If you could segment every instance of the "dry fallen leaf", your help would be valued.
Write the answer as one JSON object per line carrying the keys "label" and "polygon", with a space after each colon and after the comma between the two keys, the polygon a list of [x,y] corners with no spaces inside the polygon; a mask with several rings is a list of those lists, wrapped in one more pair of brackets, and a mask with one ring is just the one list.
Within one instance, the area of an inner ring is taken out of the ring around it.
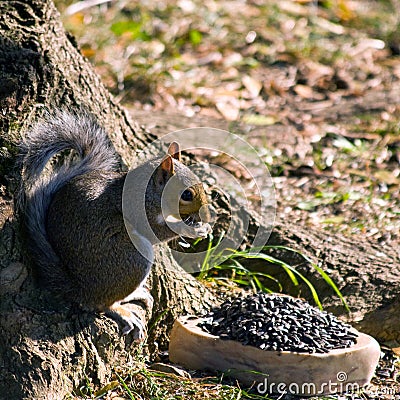
{"label": "dry fallen leaf", "polygon": [[311,99],[313,96],[313,89],[310,87],[305,85],[299,84],[294,87],[294,91],[301,97],[305,99]]}
{"label": "dry fallen leaf", "polygon": [[243,122],[247,124],[252,125],[264,126],[273,125],[277,122],[275,118],[271,116],[266,116],[258,114],[248,114],[242,117]]}
{"label": "dry fallen leaf", "polygon": [[394,347],[396,348],[392,348],[393,353],[397,356],[400,356],[400,347]]}
{"label": "dry fallen leaf", "polygon": [[381,182],[386,183],[384,184],[391,185],[400,184],[400,180],[393,175],[392,172],[385,170],[379,170],[374,173],[374,177]]}
{"label": "dry fallen leaf", "polygon": [[216,106],[218,110],[224,117],[226,119],[229,121],[234,121],[238,119],[239,115],[239,107],[231,103],[225,102],[218,102],[217,101]]}
{"label": "dry fallen leaf", "polygon": [[251,97],[253,98],[258,96],[263,86],[261,82],[247,75],[246,75],[242,77],[242,82],[244,86],[248,91]]}

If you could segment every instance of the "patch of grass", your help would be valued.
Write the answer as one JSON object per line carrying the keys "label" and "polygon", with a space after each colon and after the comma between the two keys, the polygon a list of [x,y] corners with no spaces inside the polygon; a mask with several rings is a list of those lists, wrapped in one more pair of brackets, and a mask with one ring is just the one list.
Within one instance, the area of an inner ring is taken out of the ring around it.
{"label": "patch of grass", "polygon": [[260,271],[252,271],[244,265],[244,262],[252,260],[265,262],[268,265],[272,265],[282,269],[287,275],[291,283],[297,288],[301,281],[307,286],[316,305],[321,309],[323,308],[317,292],[313,284],[301,273],[295,267],[277,258],[266,253],[267,251],[276,250],[287,252],[301,256],[320,276],[332,289],[340,299],[347,312],[350,311],[343,296],[337,286],[325,271],[308,257],[297,250],[284,246],[265,246],[259,249],[246,250],[242,251],[233,249],[217,250],[223,238],[223,234],[219,237],[215,245],[213,245],[213,236],[210,234],[209,242],[205,257],[198,278],[201,280],[210,280],[225,285],[234,284],[250,288],[255,292],[260,291],[268,293],[275,292],[277,287],[278,292],[285,292],[285,289],[279,280],[270,274]]}
{"label": "patch of grass", "polygon": [[135,369],[126,369],[123,371],[115,372],[113,379],[101,388],[97,390],[88,382],[80,393],[69,398],[92,399],[110,399],[115,397],[133,400],[182,400],[186,399],[197,400],[203,399],[222,400],[243,400],[247,399],[260,400],[268,400],[268,397],[259,395],[255,393],[253,388],[243,388],[236,382],[227,381],[224,374],[220,374],[215,377],[197,377],[195,378],[179,376],[174,374],[157,371],[143,365]]}

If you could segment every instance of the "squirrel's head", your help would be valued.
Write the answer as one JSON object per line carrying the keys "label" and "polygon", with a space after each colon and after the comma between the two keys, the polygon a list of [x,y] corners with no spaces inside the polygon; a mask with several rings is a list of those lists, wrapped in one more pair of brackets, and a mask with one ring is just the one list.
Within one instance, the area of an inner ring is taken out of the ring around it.
{"label": "squirrel's head", "polygon": [[210,215],[207,198],[203,185],[195,174],[186,166],[181,161],[181,153],[179,144],[174,142],[169,145],[167,154],[162,158],[160,163],[155,172],[154,176],[155,184],[161,196],[161,212],[157,217],[157,222],[161,225],[167,225],[176,235],[190,237],[194,238],[199,237],[205,237],[211,232],[211,228],[208,223],[210,220]]}

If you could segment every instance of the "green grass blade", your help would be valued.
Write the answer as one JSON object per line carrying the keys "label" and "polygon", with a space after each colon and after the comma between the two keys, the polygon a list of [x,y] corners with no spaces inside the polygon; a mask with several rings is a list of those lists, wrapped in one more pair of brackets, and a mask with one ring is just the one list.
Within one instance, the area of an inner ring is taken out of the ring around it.
{"label": "green grass blade", "polygon": [[280,249],[292,252],[298,254],[314,268],[322,277],[329,286],[333,289],[336,294],[340,299],[347,312],[350,312],[350,309],[347,304],[342,294],[337,286],[327,273],[319,266],[310,259],[309,257],[297,250],[286,246],[265,246],[266,249]]}
{"label": "green grass blade", "polygon": [[[322,305],[320,301],[319,297],[314,287],[310,281],[293,267],[289,265],[282,261],[278,260],[275,259],[277,264],[278,264],[284,268],[286,272],[290,271],[293,276],[296,275],[307,285],[312,295],[314,301],[319,308],[322,309]],[[265,259],[268,260],[272,258],[268,255]],[[296,278],[297,284],[298,286],[298,282]],[[291,276],[290,273],[289,276]]]}
{"label": "green grass blade", "polygon": [[[296,274],[292,271],[294,269],[284,262],[273,257],[262,253],[256,254],[246,254],[245,252],[244,258],[249,259],[260,259],[269,262],[269,263],[278,265],[283,268],[295,286],[298,286],[299,284],[298,280],[296,276],[299,273],[296,271]],[[236,257],[236,254],[233,256]],[[242,254],[239,256],[243,256]]]}
{"label": "green grass blade", "polygon": [[[262,277],[270,280],[274,282],[278,287],[278,291],[281,292],[282,292],[283,288],[282,285],[278,279],[268,274],[267,274],[260,272],[255,272],[251,274],[258,280],[259,278],[257,277]],[[264,286],[265,290],[269,292],[273,292],[274,291],[270,290]]]}
{"label": "green grass blade", "polygon": [[208,268],[209,259],[210,259],[212,252],[212,248],[213,236],[211,233],[209,236],[209,241],[204,259],[201,266],[199,277],[199,279],[204,279],[204,278],[206,275]]}
{"label": "green grass blade", "polygon": [[116,372],[115,373],[116,375],[124,389],[129,396],[131,400],[135,400],[135,398],[133,394],[129,388],[126,384],[123,378]]}
{"label": "green grass blade", "polygon": [[[322,305],[315,289],[311,282],[293,267],[284,262],[273,257],[262,253],[260,254],[246,254],[245,257],[247,259],[261,259],[271,263],[276,264],[283,268],[295,286],[298,286],[299,284],[297,277],[299,277],[308,287],[310,291],[314,301],[319,308],[322,309]],[[233,257],[236,257],[243,252],[235,253]]]}
{"label": "green grass blade", "polygon": [[323,278],[331,287],[340,299],[347,312],[350,313],[350,309],[340,290],[330,277],[321,267],[314,263],[313,264],[310,260],[311,265],[318,271]]}

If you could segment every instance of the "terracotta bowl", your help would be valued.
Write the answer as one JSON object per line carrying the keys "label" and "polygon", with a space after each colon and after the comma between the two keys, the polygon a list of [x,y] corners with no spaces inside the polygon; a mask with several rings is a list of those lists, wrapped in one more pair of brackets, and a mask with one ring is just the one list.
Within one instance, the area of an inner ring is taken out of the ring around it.
{"label": "terracotta bowl", "polygon": [[380,347],[376,340],[365,334],[355,331],[358,335],[357,341],[352,347],[332,350],[327,353],[316,353],[312,354],[287,351],[267,351],[232,340],[223,340],[218,337],[207,333],[197,326],[201,319],[185,316],[175,321],[171,334],[169,349],[169,357],[172,362],[190,369],[205,370],[218,370],[236,378],[245,385],[253,385],[259,394],[278,393],[286,393],[306,396],[356,391],[369,384],[380,358]]}

